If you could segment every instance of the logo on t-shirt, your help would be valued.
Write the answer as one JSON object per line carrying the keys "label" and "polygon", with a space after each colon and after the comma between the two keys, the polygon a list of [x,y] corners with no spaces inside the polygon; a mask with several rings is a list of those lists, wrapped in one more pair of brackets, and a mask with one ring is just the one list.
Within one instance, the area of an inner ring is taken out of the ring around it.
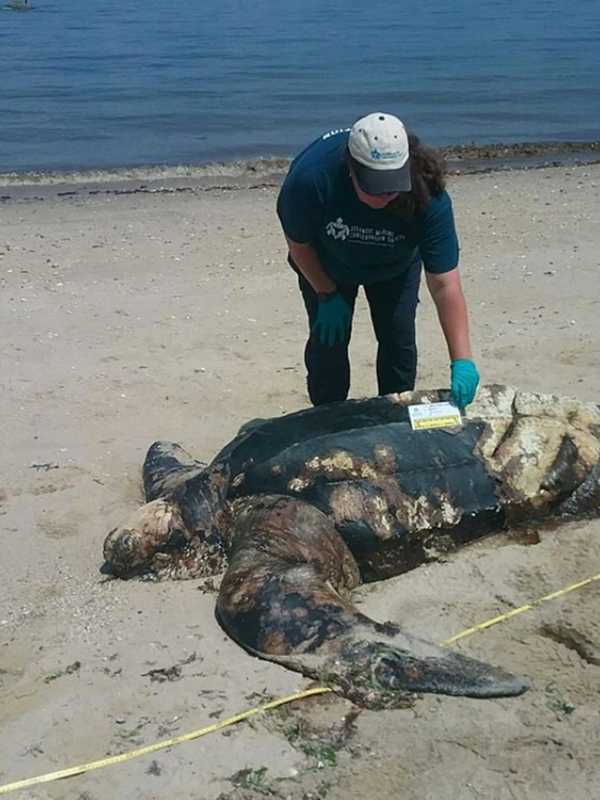
{"label": "logo on t-shirt", "polygon": [[344,241],[348,236],[350,232],[350,229],[348,225],[344,224],[342,218],[338,217],[336,221],[330,221],[326,226],[326,234],[336,239]]}
{"label": "logo on t-shirt", "polygon": [[347,241],[353,244],[358,244],[373,245],[387,247],[393,247],[407,237],[402,233],[396,233],[388,229],[382,228],[364,227],[356,225],[348,226],[340,216],[334,221],[330,221],[326,224],[325,229],[326,234],[336,240]]}

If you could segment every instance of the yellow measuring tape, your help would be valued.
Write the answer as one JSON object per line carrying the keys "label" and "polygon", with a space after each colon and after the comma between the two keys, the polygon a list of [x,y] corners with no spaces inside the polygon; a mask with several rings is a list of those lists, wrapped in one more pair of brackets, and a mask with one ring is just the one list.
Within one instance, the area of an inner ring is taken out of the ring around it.
{"label": "yellow measuring tape", "polygon": [[[240,713],[227,719],[200,729],[130,751],[83,764],[0,786],[0,795],[37,785],[75,776],[111,765],[125,762],[137,757],[175,746],[182,743],[196,739],[247,719],[255,715],[294,701],[334,691],[327,687],[316,687],[277,699]],[[441,642],[441,646],[446,646],[470,635],[512,618],[541,604],[567,594],[600,579],[600,573],[546,595],[522,606],[471,627]]]}
{"label": "yellow measuring tape", "polygon": [[590,584],[595,581],[600,580],[600,573],[570,585],[564,588],[543,596],[529,603],[505,613],[497,616],[463,631],[439,643],[443,646],[449,645],[476,632],[484,630],[494,625],[507,620],[520,614],[536,607],[547,601],[552,600]]}
{"label": "yellow measuring tape", "polygon": [[272,701],[201,729],[126,752],[84,764],[8,784],[0,787],[0,794],[5,794],[9,792],[30,787],[36,785],[74,776],[115,764],[125,762],[134,758],[174,746],[217,731],[228,726],[244,720],[254,715],[303,698],[332,691],[326,687],[319,687],[307,690]]}

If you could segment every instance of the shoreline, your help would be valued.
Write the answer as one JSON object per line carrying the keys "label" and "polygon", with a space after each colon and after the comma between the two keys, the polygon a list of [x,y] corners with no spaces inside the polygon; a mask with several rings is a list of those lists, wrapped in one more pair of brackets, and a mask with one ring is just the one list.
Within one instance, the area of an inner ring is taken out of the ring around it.
{"label": "shoreline", "polygon": [[[77,194],[128,193],[166,191],[208,191],[218,189],[243,189],[278,185],[287,171],[292,158],[268,157],[255,159],[195,164],[165,165],[53,171],[0,172],[0,203],[20,199],[44,199],[48,196],[60,196]],[[472,174],[501,171],[587,165],[600,162],[600,140],[588,142],[541,142],[483,145],[469,144],[435,148],[446,158],[449,175]],[[34,197],[29,196],[32,189],[37,191]]]}

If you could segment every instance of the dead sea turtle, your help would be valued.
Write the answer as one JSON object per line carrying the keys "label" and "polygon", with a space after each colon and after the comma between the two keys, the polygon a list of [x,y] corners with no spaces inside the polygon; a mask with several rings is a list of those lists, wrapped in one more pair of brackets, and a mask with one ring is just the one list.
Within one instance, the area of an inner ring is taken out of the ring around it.
{"label": "dead sea turtle", "polygon": [[350,591],[361,582],[397,574],[440,552],[523,519],[597,514],[600,502],[600,407],[567,398],[520,392],[505,386],[482,387],[461,428],[412,431],[407,405],[447,399],[447,392],[414,392],[336,403],[249,424],[207,465],[194,459],[177,444],[156,441],[149,449],[142,472],[147,503],[105,539],[104,552],[107,568],[121,578],[143,571],[170,577],[203,577],[228,565],[218,596],[217,616],[224,629],[247,650],[327,683],[354,701],[372,707],[393,706],[409,692],[430,692],[477,697],[515,696],[527,689],[527,682],[496,668],[407,635],[394,623],[378,623],[361,614],[351,603]]}

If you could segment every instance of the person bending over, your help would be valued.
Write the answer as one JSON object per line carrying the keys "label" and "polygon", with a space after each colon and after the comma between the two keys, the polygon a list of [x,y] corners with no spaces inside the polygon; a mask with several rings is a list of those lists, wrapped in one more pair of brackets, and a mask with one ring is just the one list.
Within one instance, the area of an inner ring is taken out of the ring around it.
{"label": "person bending over", "polygon": [[313,406],[346,399],[350,386],[349,344],[354,306],[359,286],[364,286],[377,343],[377,381],[380,395],[414,389],[417,363],[415,320],[422,267],[447,343],[451,368],[451,398],[460,409],[473,401],[480,380],[470,346],[467,309],[458,269],[459,249],[450,197],[445,189],[444,163],[440,156],[407,131],[400,118],[380,111],[357,120],[351,128],[331,131],[314,141],[293,160],[278,197],[277,211],[289,248],[288,262],[296,271],[309,322],[309,336],[305,349],[308,393]]}

